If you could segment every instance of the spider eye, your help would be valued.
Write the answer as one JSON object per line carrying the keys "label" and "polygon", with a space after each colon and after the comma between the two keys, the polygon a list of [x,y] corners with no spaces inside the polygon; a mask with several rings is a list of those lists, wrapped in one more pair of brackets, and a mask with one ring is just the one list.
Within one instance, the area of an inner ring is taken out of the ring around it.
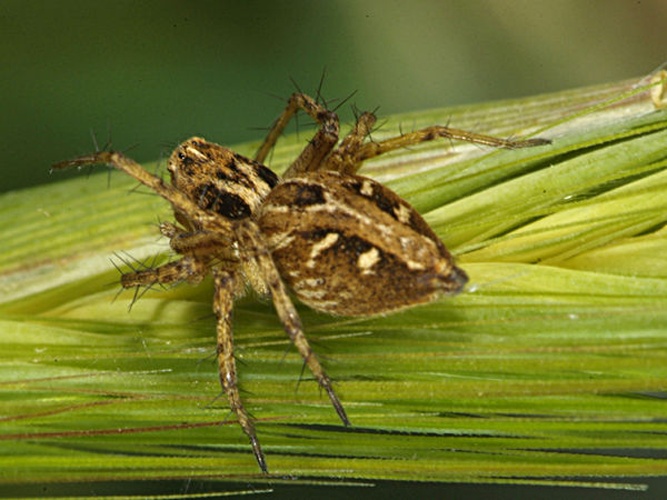
{"label": "spider eye", "polygon": [[181,152],[178,153],[178,158],[182,161],[184,161],[186,158],[187,157],[185,153]]}

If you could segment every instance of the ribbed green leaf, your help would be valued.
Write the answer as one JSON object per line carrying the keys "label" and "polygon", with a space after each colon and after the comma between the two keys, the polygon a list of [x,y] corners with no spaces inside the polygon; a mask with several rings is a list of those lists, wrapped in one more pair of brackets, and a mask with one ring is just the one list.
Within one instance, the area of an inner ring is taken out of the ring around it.
{"label": "ribbed green leaf", "polygon": [[[300,307],[306,331],[333,378],[354,426],[343,429],[326,398],[302,370],[302,361],[290,346],[269,303],[251,296],[238,302],[235,312],[235,331],[242,385],[275,478],[289,476],[303,482],[322,480],[390,480],[567,484],[570,478],[589,478],[592,486],[621,487],[611,478],[667,475],[667,190],[667,112],[654,109],[646,91],[626,82],[523,100],[393,117],[374,135],[375,139],[438,122],[503,136],[535,132],[552,139],[554,145],[517,151],[501,151],[440,141],[370,161],[364,172],[388,183],[423,212],[472,278],[466,293],[391,316],[367,319],[331,318]],[[118,293],[118,274],[111,261],[142,259],[149,264],[168,257],[168,242],[158,237],[157,222],[171,218],[168,205],[117,173],[75,177],[52,185],[4,195],[0,200],[1,364],[0,483],[201,479],[263,481],[244,437],[220,394],[215,363],[211,283],[146,292],[129,310],[132,292]],[[273,165],[280,171],[307,139],[287,138],[274,152]],[[238,148],[248,154],[257,144]]]}

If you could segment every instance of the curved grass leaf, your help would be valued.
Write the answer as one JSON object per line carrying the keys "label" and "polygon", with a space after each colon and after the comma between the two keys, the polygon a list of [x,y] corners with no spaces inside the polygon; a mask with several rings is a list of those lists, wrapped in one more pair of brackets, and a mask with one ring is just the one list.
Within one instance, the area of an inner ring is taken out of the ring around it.
{"label": "curved grass leaf", "polygon": [[[147,291],[128,312],[132,292],[118,293],[118,272],[109,261],[138,260],[150,266],[168,257],[168,243],[158,237],[156,222],[170,218],[168,205],[119,174],[80,176],[52,185],[1,196],[0,333],[3,355],[0,364],[0,485],[173,479],[270,482],[365,481],[506,482],[642,489],[641,482],[625,486],[613,479],[667,475],[667,168],[667,112],[654,109],[646,88],[624,82],[523,100],[392,117],[373,136],[377,138],[438,122],[500,135],[535,133],[553,139],[553,146],[508,152],[441,142],[388,155],[369,163],[364,172],[384,181],[420,209],[472,278],[466,293],[386,317],[363,319],[331,318],[300,307],[306,331],[333,378],[354,425],[343,429],[325,397],[302,371],[302,361],[290,346],[268,302],[251,296],[238,302],[235,312],[235,331],[242,385],[274,476],[260,476],[246,440],[221,397],[214,360],[214,322],[211,311],[212,284]],[[306,141],[303,133],[280,143],[272,163],[280,171]],[[238,149],[250,154],[255,144]]]}

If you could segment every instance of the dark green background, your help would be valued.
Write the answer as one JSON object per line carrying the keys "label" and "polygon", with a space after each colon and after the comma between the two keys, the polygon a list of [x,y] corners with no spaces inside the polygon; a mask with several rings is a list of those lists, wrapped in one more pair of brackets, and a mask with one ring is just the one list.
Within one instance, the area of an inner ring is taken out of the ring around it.
{"label": "dark green background", "polygon": [[326,67],[326,97],[343,97],[357,89],[354,101],[361,108],[377,108],[384,114],[533,94],[643,75],[667,60],[667,1],[600,0],[596,1],[562,0],[509,1],[505,0],[400,0],[182,1],[0,0],[0,131],[2,155],[0,192],[63,178],[66,174],[48,176],[49,164],[91,150],[90,129],[105,143],[109,128],[116,149],[134,146],[130,154],[140,161],[156,159],[177,142],[196,133],[225,144],[259,138],[283,106],[274,96],[286,97],[293,91],[290,76],[310,92]]}

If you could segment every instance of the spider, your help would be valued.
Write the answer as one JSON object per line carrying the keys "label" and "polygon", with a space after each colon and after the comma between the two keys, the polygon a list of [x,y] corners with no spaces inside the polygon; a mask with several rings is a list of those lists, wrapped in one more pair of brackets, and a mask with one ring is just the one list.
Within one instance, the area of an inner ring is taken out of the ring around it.
{"label": "spider", "polygon": [[[273,125],[253,160],[196,136],[177,146],[167,162],[172,183],[166,183],[120,152],[106,150],[55,164],[53,169],[103,164],[120,169],[170,202],[177,223],[162,222],[160,230],[180,259],[154,268],[124,273],[121,278],[122,288],[172,284],[185,281],[195,285],[209,273],[213,276],[219,377],[230,406],[250,442],[255,459],[263,474],[269,471],[253,421],[243,403],[239,390],[232,329],[233,300],[248,286],[270,297],[285,331],[328,398],[345,426],[351,423],[329,377],[310,346],[290,294],[317,311],[344,316],[373,316],[425,303],[441,295],[460,293],[468,279],[466,273],[455,265],[451,254],[417,211],[388,188],[371,179],[355,174],[364,161],[384,153],[438,138],[446,138],[502,148],[521,148],[549,144],[545,139],[512,140],[496,138],[442,126],[433,126],[377,142],[367,140],[377,117],[371,112],[360,113],[351,131],[339,142],[339,121],[336,114],[308,95],[299,92],[292,94],[285,109]],[[318,130],[281,178],[262,164],[291,118],[302,110],[319,124]]]}

